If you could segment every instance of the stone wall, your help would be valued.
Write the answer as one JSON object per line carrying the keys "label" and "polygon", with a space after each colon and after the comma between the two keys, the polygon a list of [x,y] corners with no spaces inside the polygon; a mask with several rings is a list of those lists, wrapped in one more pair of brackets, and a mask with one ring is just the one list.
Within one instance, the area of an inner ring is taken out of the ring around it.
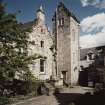
{"label": "stone wall", "polygon": [[78,81],[79,66],[80,57],[79,48],[79,24],[72,18],[74,17],[70,17],[70,26],[71,40],[71,84],[77,83]]}

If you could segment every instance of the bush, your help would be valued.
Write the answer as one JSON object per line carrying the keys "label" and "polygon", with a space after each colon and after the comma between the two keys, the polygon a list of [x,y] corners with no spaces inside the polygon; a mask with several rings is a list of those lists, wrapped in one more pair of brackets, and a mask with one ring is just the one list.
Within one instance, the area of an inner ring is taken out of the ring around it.
{"label": "bush", "polygon": [[1,97],[0,95],[0,105],[6,105],[10,103],[9,98],[3,96]]}
{"label": "bush", "polygon": [[6,95],[10,97],[12,96],[23,95],[27,95],[31,93],[35,93],[35,96],[37,96],[37,89],[40,83],[41,82],[36,80],[34,81],[26,81],[14,79],[11,83],[11,81],[5,81],[1,83],[2,82],[0,82],[2,85],[2,90],[0,87],[0,96],[4,95],[3,94],[4,89],[6,89],[9,94]]}
{"label": "bush", "polygon": [[35,81],[27,81],[15,80],[13,85],[13,89],[16,94],[19,95],[17,94],[22,95],[26,95],[32,92],[35,92],[35,95],[36,93],[37,88],[36,90],[38,83],[37,81],[33,82]]}

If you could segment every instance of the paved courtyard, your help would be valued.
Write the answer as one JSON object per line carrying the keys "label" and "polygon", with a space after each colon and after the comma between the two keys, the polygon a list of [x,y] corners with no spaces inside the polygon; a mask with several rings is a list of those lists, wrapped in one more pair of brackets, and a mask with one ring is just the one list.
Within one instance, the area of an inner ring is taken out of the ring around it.
{"label": "paved courtyard", "polygon": [[36,97],[22,102],[16,103],[18,104],[12,104],[15,105],[59,105],[57,101],[57,100],[54,95],[50,95],[50,96],[43,95],[43,96]]}
{"label": "paved courtyard", "polygon": [[42,96],[37,97],[30,99],[29,99],[25,101],[14,104],[12,105],[70,105],[68,104],[74,101],[78,99],[77,98],[81,96],[83,94],[91,90],[90,88],[75,87],[70,89],[67,88],[63,89],[60,94],[53,95],[53,94],[49,96],[44,95]]}

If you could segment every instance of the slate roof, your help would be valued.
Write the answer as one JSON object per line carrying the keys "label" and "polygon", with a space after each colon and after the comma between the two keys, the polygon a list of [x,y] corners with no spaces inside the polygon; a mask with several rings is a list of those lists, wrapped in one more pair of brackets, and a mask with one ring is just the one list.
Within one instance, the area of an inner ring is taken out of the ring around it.
{"label": "slate roof", "polygon": [[95,54],[97,54],[98,50],[101,49],[105,49],[105,46],[101,46],[97,47],[89,48],[84,49],[80,49],[80,60],[84,60],[84,59],[87,54],[87,53],[92,52]]}

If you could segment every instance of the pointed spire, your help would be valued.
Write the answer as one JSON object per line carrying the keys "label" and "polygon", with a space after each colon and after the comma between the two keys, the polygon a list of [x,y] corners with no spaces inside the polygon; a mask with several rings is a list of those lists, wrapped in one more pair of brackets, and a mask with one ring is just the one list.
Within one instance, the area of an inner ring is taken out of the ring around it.
{"label": "pointed spire", "polygon": [[41,3],[40,8],[40,9],[43,13],[44,11]]}
{"label": "pointed spire", "polygon": [[44,13],[43,7],[42,4],[41,4],[38,10],[37,11],[37,12],[40,11]]}

